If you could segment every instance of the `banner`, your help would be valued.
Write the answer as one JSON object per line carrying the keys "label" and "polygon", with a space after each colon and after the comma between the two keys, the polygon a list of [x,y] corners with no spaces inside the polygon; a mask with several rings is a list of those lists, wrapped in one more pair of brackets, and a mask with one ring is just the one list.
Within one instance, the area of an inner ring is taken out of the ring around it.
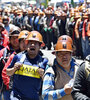
{"label": "banner", "polygon": [[20,67],[21,68],[14,73],[16,74],[30,77],[39,78],[40,78],[40,76],[38,72],[37,73],[38,67],[28,65],[24,65],[24,64]]}

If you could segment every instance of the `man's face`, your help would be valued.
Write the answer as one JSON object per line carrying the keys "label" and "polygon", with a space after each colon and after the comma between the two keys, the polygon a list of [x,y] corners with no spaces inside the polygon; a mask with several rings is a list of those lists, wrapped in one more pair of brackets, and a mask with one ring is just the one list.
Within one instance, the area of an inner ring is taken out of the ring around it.
{"label": "man's face", "polygon": [[10,41],[10,43],[14,49],[17,48],[19,48],[19,45],[18,36],[11,36]]}
{"label": "man's face", "polygon": [[29,54],[31,58],[35,57],[38,53],[40,48],[40,46],[39,42],[35,41],[29,41],[27,47],[28,54]]}
{"label": "man's face", "polygon": [[56,57],[57,61],[61,67],[62,66],[64,69],[68,69],[66,68],[70,66],[71,54],[71,52],[65,51],[60,51],[56,53]]}
{"label": "man's face", "polygon": [[5,19],[3,20],[3,24],[6,24],[4,25],[8,24],[9,20],[8,22],[8,19]]}

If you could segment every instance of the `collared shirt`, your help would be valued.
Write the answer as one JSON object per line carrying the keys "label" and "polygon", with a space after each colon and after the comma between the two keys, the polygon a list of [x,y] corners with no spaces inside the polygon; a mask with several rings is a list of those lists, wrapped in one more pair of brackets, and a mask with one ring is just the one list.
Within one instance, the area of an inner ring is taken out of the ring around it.
{"label": "collared shirt", "polygon": [[[64,92],[64,88],[55,90],[54,88],[55,84],[55,75],[50,72],[51,73],[46,73],[44,78],[43,82],[42,95],[44,100],[49,100],[49,96],[50,96],[54,99],[51,100],[55,100],[61,98],[65,95],[66,95],[65,90]],[[76,64],[75,65],[73,58],[70,64],[71,66],[71,67],[69,72],[66,71],[58,64],[56,60],[55,59],[55,64],[59,65],[57,66],[59,67],[64,71],[72,78],[73,78],[74,74],[74,67]],[[48,70],[48,69],[47,68],[47,70]]]}

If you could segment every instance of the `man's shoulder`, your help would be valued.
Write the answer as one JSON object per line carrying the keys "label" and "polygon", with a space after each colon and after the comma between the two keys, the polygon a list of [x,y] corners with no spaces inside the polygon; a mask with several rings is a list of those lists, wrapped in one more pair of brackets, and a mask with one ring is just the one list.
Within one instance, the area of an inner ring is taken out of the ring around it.
{"label": "man's shoulder", "polygon": [[26,51],[21,51],[23,52],[20,52],[17,54],[18,56],[23,55],[27,54],[26,53]]}
{"label": "man's shoulder", "polygon": [[55,73],[55,69],[54,71],[53,66],[52,68],[51,66],[47,68],[45,72],[45,74],[50,73],[54,75]]}
{"label": "man's shoulder", "polygon": [[20,58],[21,59],[25,56],[26,58],[26,52],[24,51],[22,52],[21,52],[15,55],[17,57],[15,58]]}

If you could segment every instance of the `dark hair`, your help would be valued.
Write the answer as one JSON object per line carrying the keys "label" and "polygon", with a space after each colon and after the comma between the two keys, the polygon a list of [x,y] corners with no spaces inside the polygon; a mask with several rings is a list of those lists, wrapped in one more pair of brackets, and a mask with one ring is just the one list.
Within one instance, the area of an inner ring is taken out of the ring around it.
{"label": "dark hair", "polygon": [[10,36],[17,35],[18,36],[20,32],[17,30],[16,30],[12,32],[8,35]]}
{"label": "dark hair", "polygon": [[4,27],[0,25],[0,29],[1,27],[3,32],[5,28]]}
{"label": "dark hair", "polygon": [[21,38],[20,40],[19,38],[19,44],[23,39],[25,38]]}

